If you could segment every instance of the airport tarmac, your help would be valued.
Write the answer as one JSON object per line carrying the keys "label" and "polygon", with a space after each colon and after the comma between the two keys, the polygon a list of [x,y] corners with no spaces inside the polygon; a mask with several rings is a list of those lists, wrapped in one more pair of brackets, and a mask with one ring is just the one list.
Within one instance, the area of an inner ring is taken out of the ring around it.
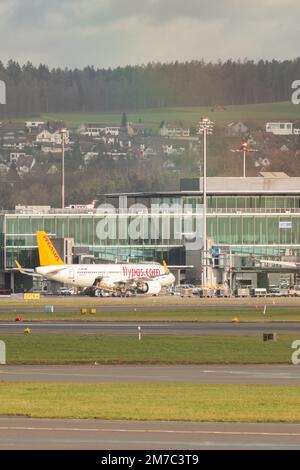
{"label": "airport tarmac", "polygon": [[179,383],[202,384],[247,384],[300,385],[300,366],[284,365],[209,365],[199,366],[195,365],[155,366],[137,366],[79,365],[19,365],[0,366],[0,381],[4,382],[55,382],[102,383],[106,382],[115,383]]}
{"label": "airport tarmac", "polygon": [[3,416],[0,420],[0,449],[11,450],[108,450],[166,450],[203,450],[220,449],[233,450],[246,449],[250,450],[275,449],[300,449],[300,424],[288,424],[276,423],[262,424],[217,423],[163,422],[106,421],[96,420],[57,420],[35,419],[15,417],[7,418]]}
{"label": "airport tarmac", "polygon": [[256,335],[266,333],[291,334],[300,334],[300,322],[273,322],[269,321],[256,323],[252,322],[229,323],[225,322],[123,322],[76,322],[70,321],[40,322],[36,321],[28,322],[25,321],[20,323],[10,322],[0,322],[0,334],[23,334],[24,330],[28,328],[32,330],[32,334],[85,334],[108,335],[133,335],[137,334],[137,328],[140,326],[144,335],[180,335],[184,336],[223,335]]}

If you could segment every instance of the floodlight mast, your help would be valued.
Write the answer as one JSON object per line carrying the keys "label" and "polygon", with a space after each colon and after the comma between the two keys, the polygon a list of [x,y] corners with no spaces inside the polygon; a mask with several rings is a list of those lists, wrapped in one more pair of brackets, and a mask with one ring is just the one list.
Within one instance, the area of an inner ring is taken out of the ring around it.
{"label": "floodlight mast", "polygon": [[[207,136],[213,133],[213,128],[214,124],[207,116],[203,116],[200,120],[198,126],[198,134],[203,136],[203,237],[202,260],[202,287],[207,287],[208,274],[207,257],[207,199]],[[200,176],[200,182],[201,180],[201,173]]]}
{"label": "floodlight mast", "polygon": [[61,193],[62,205],[62,209],[66,208],[65,207],[65,137],[68,131],[66,128],[63,128],[59,131],[61,135],[62,153],[62,161],[61,180]]}
{"label": "floodlight mast", "polygon": [[238,149],[231,149],[231,152],[243,152],[243,178],[246,178],[246,154],[249,153],[254,152],[258,152],[258,150],[252,148],[248,143],[249,142],[242,142],[240,148]]}

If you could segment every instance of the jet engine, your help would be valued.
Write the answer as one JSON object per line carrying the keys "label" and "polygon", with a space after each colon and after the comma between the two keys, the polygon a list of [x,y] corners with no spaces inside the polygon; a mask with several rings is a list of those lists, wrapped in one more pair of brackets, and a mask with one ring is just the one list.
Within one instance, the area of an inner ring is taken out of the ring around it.
{"label": "jet engine", "polygon": [[161,284],[157,281],[149,281],[139,284],[137,291],[138,289],[138,293],[140,293],[150,295],[156,295],[160,293],[161,289]]}

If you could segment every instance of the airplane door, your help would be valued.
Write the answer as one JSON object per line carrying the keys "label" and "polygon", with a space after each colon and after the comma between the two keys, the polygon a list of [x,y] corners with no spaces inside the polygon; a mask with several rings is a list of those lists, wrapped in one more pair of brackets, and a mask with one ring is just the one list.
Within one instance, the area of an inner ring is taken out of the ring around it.
{"label": "airplane door", "polygon": [[74,269],[69,269],[68,272],[68,280],[70,281],[74,281],[75,277],[75,274]]}

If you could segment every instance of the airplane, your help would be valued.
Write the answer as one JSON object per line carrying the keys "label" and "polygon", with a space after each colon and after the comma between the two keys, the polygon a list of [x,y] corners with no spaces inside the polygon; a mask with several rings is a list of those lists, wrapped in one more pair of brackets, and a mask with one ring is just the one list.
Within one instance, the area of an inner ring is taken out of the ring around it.
{"label": "airplane", "polygon": [[171,272],[164,261],[162,265],[158,263],[122,264],[77,264],[67,265],[62,260],[45,231],[39,231],[36,233],[38,246],[40,265],[33,270],[23,269],[16,259],[16,264],[20,272],[25,275],[34,276],[39,275],[49,280],[82,288],[87,288],[91,291],[91,295],[98,296],[103,292],[117,292],[121,293],[134,292],[150,295],[155,295],[159,294],[163,287],[167,287],[173,284],[175,280],[175,276]]}
{"label": "airplane", "polygon": [[96,204],[98,201],[99,200],[94,200],[89,204],[73,204],[71,205],[66,207],[66,209],[95,209]]}

